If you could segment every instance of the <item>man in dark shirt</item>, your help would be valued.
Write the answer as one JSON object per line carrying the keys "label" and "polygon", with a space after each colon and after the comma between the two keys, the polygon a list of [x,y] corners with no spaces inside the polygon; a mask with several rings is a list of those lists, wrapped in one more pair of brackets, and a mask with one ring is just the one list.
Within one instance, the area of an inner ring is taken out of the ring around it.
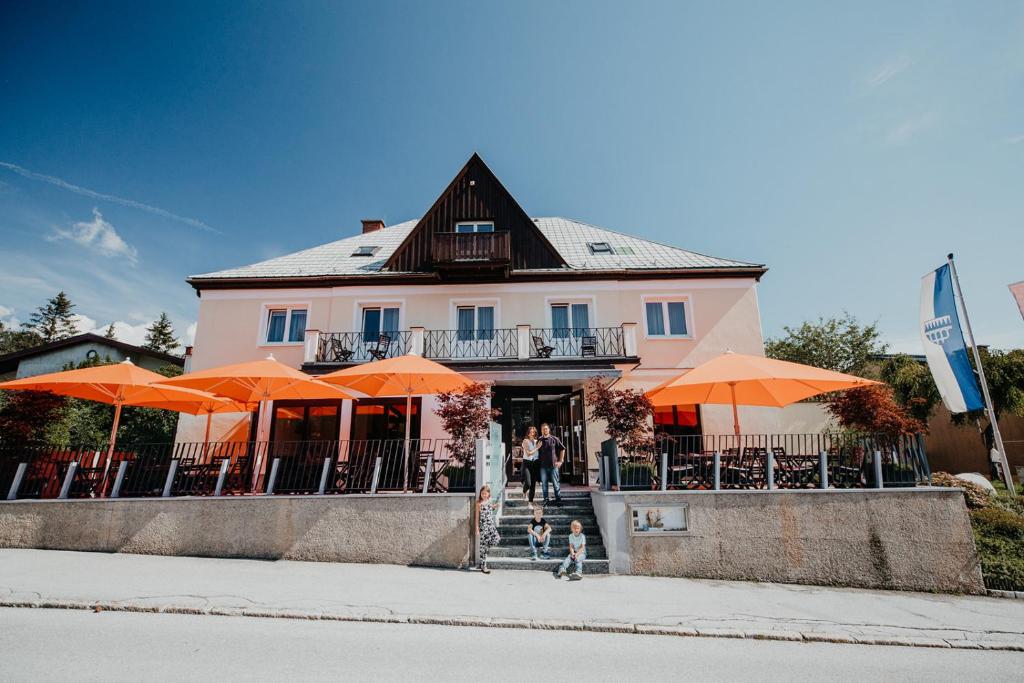
{"label": "man in dark shirt", "polygon": [[538,441],[539,449],[540,473],[541,477],[544,505],[549,505],[549,480],[553,483],[555,499],[555,504],[561,504],[560,492],[559,469],[565,456],[565,448],[561,441],[551,433],[549,424],[543,423],[541,427],[541,436]]}

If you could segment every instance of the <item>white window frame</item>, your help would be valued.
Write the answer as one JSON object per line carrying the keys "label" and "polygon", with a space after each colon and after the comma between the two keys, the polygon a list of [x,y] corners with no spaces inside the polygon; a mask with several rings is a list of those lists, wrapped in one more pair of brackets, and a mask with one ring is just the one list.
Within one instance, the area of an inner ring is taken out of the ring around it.
{"label": "white window frame", "polygon": [[[462,307],[479,307],[481,306],[494,308],[494,330],[503,329],[501,323],[501,314],[500,299],[494,298],[473,298],[471,299],[450,299],[449,306],[449,330],[457,331],[458,327],[458,309]],[[476,313],[474,313],[474,321],[476,318]]]}
{"label": "white window frame", "polygon": [[407,330],[405,314],[405,299],[400,299],[390,298],[388,299],[361,299],[354,302],[352,332],[362,335],[363,331],[362,327],[363,323],[363,310],[366,308],[399,308],[399,331]]}
{"label": "white window frame", "polygon": [[481,232],[478,229],[480,225],[490,225],[491,230],[482,232],[489,233],[492,233],[496,231],[496,226],[494,220],[480,220],[476,221],[459,221],[455,223],[454,232],[459,232],[459,226],[473,226],[473,230],[470,232],[461,234],[476,234]]}
{"label": "white window frame", "polygon": [[[693,300],[690,294],[655,294],[642,296],[641,312],[644,338],[651,341],[666,340],[695,339]],[[662,335],[653,335],[649,333],[647,314],[647,303],[658,303],[662,304],[664,324],[669,329],[667,303],[684,303],[684,318],[687,331],[686,335],[671,334],[667,332]]]}
{"label": "white window frame", "polygon": [[[303,346],[305,341],[288,341],[288,332],[290,328],[293,311],[305,310],[306,314],[306,330],[310,329],[311,302],[304,302],[272,303],[264,302],[261,306],[261,318],[258,326],[257,347]],[[277,342],[268,341],[267,337],[269,330],[269,320],[271,311],[286,311],[283,341]]]}
{"label": "white window frame", "polygon": [[[574,295],[569,296],[548,296],[544,298],[545,314],[545,327],[548,329],[553,329],[553,325],[552,306],[559,305],[585,304],[588,308],[589,329],[594,329],[599,328],[596,303],[596,297],[592,296]],[[570,329],[572,329],[571,324],[571,309],[570,312]]]}

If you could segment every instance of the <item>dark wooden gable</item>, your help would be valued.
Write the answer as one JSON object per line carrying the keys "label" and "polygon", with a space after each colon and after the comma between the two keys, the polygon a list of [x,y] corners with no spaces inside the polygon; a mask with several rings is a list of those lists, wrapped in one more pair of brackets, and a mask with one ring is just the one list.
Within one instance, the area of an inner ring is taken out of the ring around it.
{"label": "dark wooden gable", "polygon": [[508,231],[511,245],[511,269],[557,268],[567,264],[480,157],[475,152],[468,161],[385,264],[386,269],[399,272],[417,272],[433,270],[432,255],[432,242],[436,234],[453,232],[457,222],[479,220],[494,221],[496,231]]}

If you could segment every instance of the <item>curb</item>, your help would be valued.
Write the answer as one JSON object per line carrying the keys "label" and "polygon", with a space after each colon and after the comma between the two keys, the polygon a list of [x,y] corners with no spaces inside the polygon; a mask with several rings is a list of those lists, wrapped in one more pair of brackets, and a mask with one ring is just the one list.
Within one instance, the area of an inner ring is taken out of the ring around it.
{"label": "curb", "polygon": [[993,641],[946,640],[938,638],[906,636],[866,636],[812,631],[806,632],[787,630],[744,630],[716,628],[698,628],[625,622],[541,620],[463,616],[322,613],[288,609],[261,608],[164,606],[147,603],[41,599],[37,600],[0,600],[0,608],[69,609],[98,612],[102,611],[294,619],[351,622],[526,629],[687,637],[720,638],[840,644],[1005,651],[1024,652],[1024,644]]}
{"label": "curb", "polygon": [[987,589],[986,592],[987,596],[992,597],[1006,599],[1024,599],[1024,591],[1012,591],[991,589]]}

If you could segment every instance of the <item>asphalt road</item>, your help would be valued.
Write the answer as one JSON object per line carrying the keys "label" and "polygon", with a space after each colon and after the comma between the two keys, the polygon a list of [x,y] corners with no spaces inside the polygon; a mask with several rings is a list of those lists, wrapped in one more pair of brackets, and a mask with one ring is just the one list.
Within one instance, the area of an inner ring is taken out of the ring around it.
{"label": "asphalt road", "polygon": [[0,608],[0,668],[4,681],[91,680],[237,680],[244,679],[413,681],[417,680],[544,681],[700,680],[821,681],[898,679],[902,681],[1019,680],[1024,653],[632,635],[581,632],[315,621],[284,619],[42,609]]}

